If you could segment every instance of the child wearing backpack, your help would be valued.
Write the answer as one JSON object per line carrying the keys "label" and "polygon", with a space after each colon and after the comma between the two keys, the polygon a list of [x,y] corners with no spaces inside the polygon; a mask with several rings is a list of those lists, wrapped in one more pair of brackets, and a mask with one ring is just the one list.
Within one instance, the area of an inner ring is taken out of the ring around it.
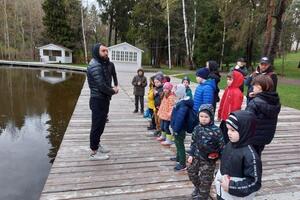
{"label": "child wearing backpack", "polygon": [[255,77],[252,82],[253,88],[254,98],[247,104],[246,110],[252,112],[256,116],[257,122],[256,131],[254,137],[251,138],[250,141],[257,153],[260,157],[265,145],[270,144],[274,136],[276,129],[278,117],[281,107],[280,100],[277,92],[273,91],[273,82],[270,76],[261,74]]}
{"label": "child wearing backpack", "polygon": [[218,112],[218,121],[221,121],[220,126],[221,131],[222,131],[225,143],[225,144],[229,142],[229,139],[227,134],[226,121],[230,113],[234,111],[241,110],[241,108],[243,100],[243,94],[240,89],[240,87],[243,83],[244,79],[243,75],[240,72],[236,71],[231,71],[227,76],[227,86],[221,99],[221,100]]}
{"label": "child wearing backpack", "polygon": [[170,124],[172,110],[175,102],[175,97],[173,92],[172,91],[173,85],[169,82],[165,82],[163,86],[163,97],[158,113],[158,115],[160,119],[161,133],[160,137],[157,138],[157,141],[160,141],[162,145],[167,146],[169,146],[173,144],[173,136],[172,136],[169,128]]}
{"label": "child wearing backpack", "polygon": [[253,147],[249,144],[249,140],[255,132],[256,121],[253,113],[246,111],[237,111],[232,113],[231,113],[226,121],[230,142],[225,147],[222,153],[220,168],[215,178],[216,188],[218,199],[229,200],[250,200],[254,199],[255,193],[261,188],[262,166],[260,158],[257,154]]}
{"label": "child wearing backpack", "polygon": [[202,104],[210,104],[214,105],[215,101],[214,96],[216,89],[216,84],[215,80],[211,79],[208,79],[209,73],[210,73],[208,68],[202,68],[196,71],[196,79],[199,84],[196,89],[195,91],[194,98],[194,104],[193,108],[196,113],[198,113],[199,109]]}
{"label": "child wearing backpack", "polygon": [[212,182],[213,182],[214,171],[216,166],[216,162],[220,155],[224,145],[224,140],[220,128],[214,124],[214,109],[212,105],[208,104],[202,104],[199,110],[199,124],[195,128],[192,135],[192,139],[188,161],[190,165],[188,168],[188,175],[194,186],[195,187],[191,197],[194,199],[208,199]]}
{"label": "child wearing backpack", "polygon": [[176,87],[175,91],[176,103],[173,109],[171,117],[171,127],[173,131],[173,134],[175,138],[176,152],[176,156],[175,158],[171,158],[172,161],[177,161],[176,165],[174,168],[175,171],[179,171],[187,169],[186,168],[186,158],[184,142],[186,136],[186,132],[188,125],[189,121],[187,119],[188,114],[193,111],[193,100],[189,98],[191,97],[186,96],[186,89],[184,85],[180,84],[179,83]]}

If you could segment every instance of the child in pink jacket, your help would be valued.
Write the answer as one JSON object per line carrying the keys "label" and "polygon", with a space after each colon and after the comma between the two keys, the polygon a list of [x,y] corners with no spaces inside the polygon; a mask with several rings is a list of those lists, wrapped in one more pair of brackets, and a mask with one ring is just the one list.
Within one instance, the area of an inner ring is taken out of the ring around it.
{"label": "child in pink jacket", "polygon": [[161,144],[166,146],[170,146],[173,142],[173,136],[172,136],[169,128],[171,119],[171,115],[175,101],[175,96],[173,92],[172,91],[173,85],[169,82],[165,82],[163,88],[164,96],[161,103],[158,113],[159,118],[161,119],[160,123],[162,132],[160,137],[157,138],[158,141],[161,141]]}

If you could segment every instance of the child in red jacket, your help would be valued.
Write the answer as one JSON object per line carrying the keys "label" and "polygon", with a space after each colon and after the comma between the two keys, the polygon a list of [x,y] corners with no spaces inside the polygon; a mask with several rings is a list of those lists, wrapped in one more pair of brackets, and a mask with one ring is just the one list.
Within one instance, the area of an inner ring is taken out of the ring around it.
{"label": "child in red jacket", "polygon": [[243,101],[243,94],[239,88],[242,86],[244,80],[244,76],[240,72],[233,70],[235,71],[233,71],[227,75],[227,87],[225,90],[221,100],[218,112],[218,120],[221,121],[220,128],[223,134],[223,139],[224,137],[225,144],[229,142],[229,140],[227,132],[226,121],[230,113],[239,110],[241,110],[241,106]]}

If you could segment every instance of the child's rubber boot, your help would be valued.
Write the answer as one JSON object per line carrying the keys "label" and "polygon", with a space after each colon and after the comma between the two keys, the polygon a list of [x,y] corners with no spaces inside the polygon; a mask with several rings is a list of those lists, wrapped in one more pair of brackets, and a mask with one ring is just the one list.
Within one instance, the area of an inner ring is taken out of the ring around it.
{"label": "child's rubber boot", "polygon": [[166,139],[166,132],[161,132],[161,136],[156,138],[157,141],[165,141]]}
{"label": "child's rubber boot", "polygon": [[173,144],[172,139],[172,135],[168,134],[166,136],[166,140],[160,143],[164,146],[169,146]]}

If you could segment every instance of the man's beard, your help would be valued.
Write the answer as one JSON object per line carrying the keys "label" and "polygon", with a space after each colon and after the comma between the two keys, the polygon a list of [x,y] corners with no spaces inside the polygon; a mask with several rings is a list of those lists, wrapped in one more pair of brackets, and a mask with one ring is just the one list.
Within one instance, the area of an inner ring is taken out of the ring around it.
{"label": "man's beard", "polygon": [[100,58],[105,61],[109,60],[108,59],[108,56],[101,56],[100,54]]}

